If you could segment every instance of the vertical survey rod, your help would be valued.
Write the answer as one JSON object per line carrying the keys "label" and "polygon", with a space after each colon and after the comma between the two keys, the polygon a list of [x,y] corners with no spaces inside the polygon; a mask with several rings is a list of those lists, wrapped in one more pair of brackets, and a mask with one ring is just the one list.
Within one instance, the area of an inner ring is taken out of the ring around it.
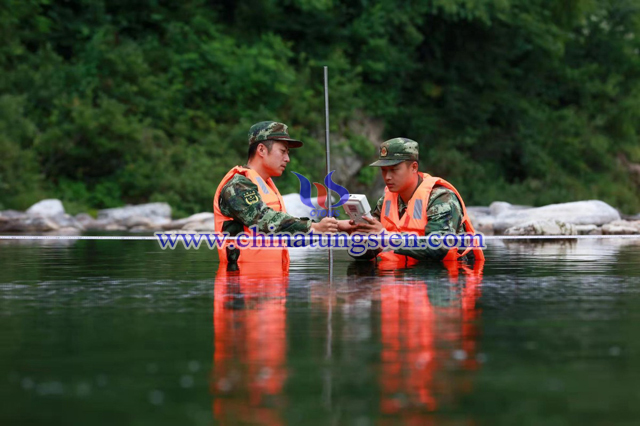
{"label": "vertical survey rod", "polygon": [[[328,175],[331,170],[330,167],[330,144],[329,111],[329,104],[328,81],[328,67],[324,65],[324,86],[325,108],[325,136],[326,158],[326,168],[325,175]],[[328,198],[328,208],[327,217],[332,216],[331,199],[331,194],[327,194]]]}
{"label": "vertical survey rod", "polygon": [[[325,356],[327,360],[332,359],[332,306],[333,302],[332,298],[333,290],[332,286],[333,280],[333,251],[329,243],[329,287],[328,291],[329,297],[329,302],[327,322],[327,333],[326,352]],[[329,106],[328,81],[328,67],[324,65],[324,86],[325,108],[325,137],[326,159],[326,168],[325,175],[328,175],[330,171],[330,151]],[[332,400],[332,370],[330,365],[325,368],[323,390],[325,403],[331,410]],[[327,217],[332,217],[332,202],[331,191],[327,190]]]}
{"label": "vertical survey rod", "polygon": [[[326,159],[326,176],[331,171],[330,166],[330,145],[329,112],[329,103],[328,80],[328,67],[324,65],[324,87],[325,109],[325,137]],[[332,217],[332,202],[331,191],[329,190],[327,194],[327,207],[328,205],[327,217]],[[330,282],[332,281],[333,265],[333,253],[331,247],[329,249],[329,262]]]}

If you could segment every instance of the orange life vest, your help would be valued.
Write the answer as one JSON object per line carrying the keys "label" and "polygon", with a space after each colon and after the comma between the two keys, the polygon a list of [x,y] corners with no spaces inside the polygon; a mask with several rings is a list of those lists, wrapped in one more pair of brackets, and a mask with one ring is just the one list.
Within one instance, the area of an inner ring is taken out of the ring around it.
{"label": "orange life vest", "polygon": [[[463,199],[453,185],[443,179],[419,172],[423,180],[414,193],[409,201],[405,212],[402,218],[399,217],[398,204],[398,193],[391,192],[385,187],[385,196],[381,213],[381,223],[387,231],[411,233],[421,236],[425,236],[425,228],[428,222],[426,211],[432,190],[437,185],[442,186],[454,192],[461,204],[463,216],[462,222],[465,232],[475,234],[475,231],[468,216]],[[456,261],[461,257],[472,251],[476,261],[484,261],[484,255],[482,249],[478,247],[469,247],[460,253],[457,247],[453,247],[448,252],[442,262]],[[406,256],[398,255],[391,252],[384,252],[379,255],[383,260],[394,261],[403,261],[407,263],[416,263],[408,260]]]}
{"label": "orange life vest", "polygon": [[[220,195],[224,186],[237,174],[241,174],[253,182],[257,186],[262,202],[272,209],[279,212],[286,212],[285,204],[280,193],[271,178],[265,180],[254,170],[239,166],[236,166],[227,173],[219,184],[214,197],[213,204],[215,227],[216,232],[222,232],[223,224],[234,219],[224,215],[221,211],[219,204]],[[258,247],[237,248],[241,251],[237,262],[281,262],[283,266],[288,266],[289,262],[289,254],[287,248],[260,248],[261,241],[257,239]],[[227,243],[224,247],[219,247],[218,250],[220,262],[225,263],[228,261],[226,251],[226,247],[231,243]],[[244,226],[244,231],[249,234],[251,233],[248,227]]]}

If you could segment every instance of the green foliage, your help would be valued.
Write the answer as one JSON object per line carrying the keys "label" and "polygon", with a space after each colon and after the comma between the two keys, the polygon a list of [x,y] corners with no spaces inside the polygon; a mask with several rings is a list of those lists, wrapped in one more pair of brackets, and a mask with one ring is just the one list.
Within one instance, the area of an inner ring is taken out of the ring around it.
{"label": "green foliage", "polygon": [[[324,171],[322,65],[330,66],[331,130],[341,134],[357,114],[384,120],[386,137],[405,136],[420,141],[422,170],[445,177],[457,186],[469,204],[487,204],[497,199],[536,205],[588,198],[600,198],[630,213],[640,211],[638,183],[617,158],[639,163],[640,89],[640,0],[570,0],[439,0],[426,2],[313,0],[213,2],[190,0],[184,2],[99,0],[5,0],[0,12],[0,67],[0,208],[24,208],[43,196],[59,196],[72,211],[151,201],[170,201],[178,216],[209,209],[217,183],[231,166],[246,160],[246,132],[252,123],[270,118],[288,123],[292,134],[305,140],[305,148],[294,152],[289,169],[320,179]],[[375,157],[375,148],[359,134],[347,134],[349,148],[367,163]],[[298,180],[288,172],[277,182],[284,192],[298,191]],[[364,167],[356,174],[359,184],[373,184],[377,170]]]}

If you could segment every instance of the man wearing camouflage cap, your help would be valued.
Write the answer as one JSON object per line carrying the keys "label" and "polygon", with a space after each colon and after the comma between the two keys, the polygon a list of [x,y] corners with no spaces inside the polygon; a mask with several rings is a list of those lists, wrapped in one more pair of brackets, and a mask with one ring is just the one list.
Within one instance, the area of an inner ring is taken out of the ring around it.
{"label": "man wearing camouflage cap", "polygon": [[[380,148],[378,160],[369,166],[381,168],[383,178],[386,185],[385,194],[379,199],[370,219],[366,218],[367,223],[358,226],[358,231],[368,233],[377,233],[385,229],[390,232],[404,232],[415,233],[421,236],[437,233],[441,235],[451,234],[476,233],[467,215],[462,197],[448,181],[418,171],[419,151],[417,142],[406,138],[394,138],[383,143]],[[417,249],[403,249],[382,253],[381,258],[404,263],[413,263],[413,259],[424,260],[457,260],[462,257],[484,260],[483,252],[477,248],[461,251],[455,248],[450,249],[445,247],[436,249],[428,247]],[[379,253],[370,251],[362,257],[373,257]]]}
{"label": "man wearing camouflage cap", "polygon": [[[304,145],[300,141],[290,138],[286,124],[270,121],[264,121],[251,126],[249,131],[248,160],[246,166],[236,166],[227,173],[220,183],[214,196],[213,205],[216,231],[234,236],[244,231],[249,233],[249,227],[257,226],[260,233],[286,233],[307,232],[311,230],[315,232],[337,232],[338,221],[330,216],[315,224],[309,218],[298,218],[287,214],[283,200],[272,178],[282,175],[289,161],[289,149],[298,148]],[[219,249],[220,262],[258,261],[265,262],[274,262],[281,261],[288,264],[288,249],[232,248]]]}

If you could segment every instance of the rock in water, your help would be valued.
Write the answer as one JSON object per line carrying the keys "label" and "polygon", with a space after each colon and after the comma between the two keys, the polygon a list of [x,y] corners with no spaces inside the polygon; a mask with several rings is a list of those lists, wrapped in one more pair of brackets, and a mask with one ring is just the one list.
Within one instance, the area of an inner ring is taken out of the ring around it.
{"label": "rock in water", "polygon": [[606,235],[627,235],[640,234],[640,221],[635,221],[619,220],[607,224],[602,226],[602,233]]}
{"label": "rock in water", "polygon": [[507,235],[578,235],[574,225],[555,220],[542,220],[540,221],[533,221],[509,228],[503,233]]}
{"label": "rock in water", "polygon": [[580,225],[602,225],[620,219],[620,215],[618,211],[604,202],[596,200],[590,200],[588,201],[583,201],[549,205],[542,207],[517,210],[507,209],[498,214],[494,223],[494,230],[498,233],[504,232],[507,229],[534,221],[553,221],[555,220],[569,224]]}
{"label": "rock in water", "polygon": [[155,227],[160,227],[165,224],[170,222],[171,218],[171,208],[168,203],[152,203],[130,206],[100,210],[98,213],[98,221],[105,221],[115,223],[121,226],[127,226],[127,221],[131,220],[135,220],[131,218],[146,218]]}

